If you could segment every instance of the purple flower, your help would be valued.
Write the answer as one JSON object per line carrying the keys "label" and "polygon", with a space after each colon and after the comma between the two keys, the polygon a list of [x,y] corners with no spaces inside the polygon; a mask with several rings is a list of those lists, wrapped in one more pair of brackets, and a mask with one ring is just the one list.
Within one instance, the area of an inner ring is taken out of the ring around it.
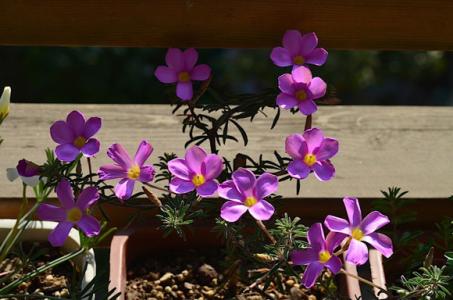
{"label": "purple flower", "polygon": [[302,66],[293,69],[291,74],[287,73],[279,76],[278,81],[281,92],[277,97],[277,105],[284,109],[291,109],[295,107],[298,107],[301,113],[305,115],[310,115],[317,111],[317,107],[314,100],[323,97],[326,92],[326,83],[319,77],[312,78],[311,72],[307,67]]}
{"label": "purple flower", "polygon": [[104,180],[108,180],[122,178],[115,187],[115,195],[121,200],[127,200],[132,194],[134,189],[135,181],[144,182],[148,182],[153,180],[155,171],[152,165],[146,165],[144,164],[151,154],[154,148],[147,141],[142,141],[138,147],[137,151],[133,160],[130,157],[122,145],[118,144],[113,144],[108,150],[107,154],[115,163],[113,164],[105,165],[100,168],[98,172],[100,179]]}
{"label": "purple flower", "polygon": [[272,50],[271,58],[275,65],[281,67],[292,66],[298,66],[306,64],[311,64],[319,66],[324,64],[327,58],[328,54],[326,50],[322,48],[316,48],[318,42],[318,38],[314,32],[302,35],[298,30],[289,30],[284,34],[283,41],[283,47],[277,47]]}
{"label": "purple flower", "polygon": [[294,159],[289,164],[287,168],[289,175],[297,179],[303,179],[307,177],[312,170],[316,177],[321,181],[325,181],[331,179],[335,173],[335,169],[329,159],[335,155],[338,151],[339,146],[337,140],[330,138],[325,138],[321,130],[313,127],[312,129],[306,130],[303,135],[299,134],[294,134],[287,137],[285,144],[285,152]]}
{"label": "purple flower", "polygon": [[339,235],[331,232],[328,234],[326,240],[321,223],[315,223],[310,228],[308,232],[308,240],[310,247],[305,250],[296,250],[292,252],[291,259],[295,265],[308,265],[305,271],[302,279],[302,283],[305,287],[309,288],[313,286],[324,267],[328,268],[335,274],[339,272],[342,266],[341,260],[336,256],[333,253],[336,247],[341,243],[342,239],[339,238]]}
{"label": "purple flower", "polygon": [[198,53],[194,48],[186,49],[184,52],[176,48],[171,48],[167,50],[166,61],[167,66],[158,66],[155,72],[155,76],[163,83],[177,83],[176,88],[176,93],[178,97],[184,101],[192,100],[193,92],[192,81],[203,81],[209,78],[211,71],[210,67],[206,64],[196,65],[198,58]]}
{"label": "purple flower", "polygon": [[265,173],[256,178],[252,172],[244,168],[240,168],[232,174],[232,180],[225,181],[220,185],[218,190],[220,197],[230,200],[223,204],[221,211],[221,217],[228,222],[236,222],[247,210],[256,220],[266,220],[270,219],[274,212],[274,207],[268,202],[264,198],[277,191],[278,187],[278,179],[276,176],[269,173]]}
{"label": "purple flower", "polygon": [[63,245],[71,229],[75,225],[84,232],[86,236],[91,237],[99,234],[100,230],[100,224],[98,220],[92,216],[87,214],[90,207],[100,198],[97,189],[94,187],[89,187],[81,191],[76,201],[69,181],[63,179],[57,184],[56,191],[61,207],[43,203],[38,206],[37,215],[39,219],[47,221],[54,221],[59,223],[51,233],[49,234],[48,239],[52,246],[58,247]]}
{"label": "purple flower", "polygon": [[41,167],[34,163],[25,159],[21,159],[17,164],[16,168],[7,168],[7,177],[11,182],[15,180],[20,177],[25,184],[32,187],[36,186],[39,182]]}
{"label": "purple flower", "polygon": [[75,160],[81,152],[86,157],[91,157],[98,153],[100,148],[100,142],[96,139],[92,137],[98,132],[101,127],[101,119],[98,117],[91,117],[86,122],[83,114],[77,111],[73,111],[68,114],[66,121],[61,120],[54,123],[50,129],[51,138],[60,146],[57,146],[55,152],[58,159],[67,162],[71,162]]}
{"label": "purple flower", "polygon": [[380,252],[387,258],[393,254],[393,248],[391,239],[387,236],[383,234],[374,232],[390,222],[387,216],[384,215],[377,211],[374,211],[369,214],[363,219],[362,218],[361,210],[359,204],[358,199],[345,197],[343,200],[345,206],[349,221],[330,215],[326,217],[324,224],[333,232],[338,232],[350,237],[350,243],[346,254],[345,259],[353,264],[360,265],[364,264],[368,258],[368,250],[366,244],[363,242],[367,242]]}
{"label": "purple flower", "polygon": [[221,158],[215,154],[208,154],[200,147],[194,146],[186,151],[185,159],[178,158],[171,160],[168,164],[168,168],[174,177],[172,179],[169,186],[171,191],[178,194],[182,194],[190,192],[196,189],[198,195],[202,197],[212,196],[217,191],[218,183],[215,179],[219,176],[223,169],[223,163]]}

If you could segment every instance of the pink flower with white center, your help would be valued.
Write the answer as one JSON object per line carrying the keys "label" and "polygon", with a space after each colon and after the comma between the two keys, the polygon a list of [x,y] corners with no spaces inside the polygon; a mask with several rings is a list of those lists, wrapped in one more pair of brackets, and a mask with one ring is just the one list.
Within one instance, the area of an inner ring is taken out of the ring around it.
{"label": "pink flower with white center", "polygon": [[283,47],[277,47],[272,50],[271,58],[275,65],[281,67],[292,66],[297,67],[306,64],[311,64],[319,66],[323,65],[327,59],[328,53],[324,48],[316,48],[318,44],[318,39],[315,33],[313,32],[302,35],[298,30],[289,30],[284,34],[283,41]]}
{"label": "pink flower with white center", "polygon": [[343,235],[345,239],[349,236],[350,241],[349,246],[346,252],[345,259],[353,264],[360,265],[364,264],[368,259],[368,249],[365,242],[371,245],[386,257],[390,257],[393,253],[393,248],[391,239],[386,235],[376,232],[377,230],[390,223],[389,218],[377,211],[370,212],[363,220],[359,203],[357,198],[344,197],[343,201],[345,206],[349,221],[332,215],[327,216],[324,223],[327,228],[332,231]]}
{"label": "pink flower with white center", "polygon": [[335,169],[330,160],[338,151],[339,145],[337,140],[330,138],[325,138],[323,132],[317,128],[313,128],[305,131],[303,135],[299,134],[293,134],[287,137],[285,144],[285,152],[294,159],[289,164],[287,168],[289,175],[297,179],[303,179],[307,177],[312,170],[316,177],[321,181],[326,181],[332,178],[335,174]]}
{"label": "pink flower with white center", "polygon": [[178,194],[184,194],[196,190],[197,194],[202,197],[207,197],[212,195],[217,191],[218,183],[216,179],[221,173],[223,169],[223,163],[221,157],[215,154],[207,154],[200,146],[193,146],[187,150],[184,159],[178,158],[171,160],[168,164],[168,168],[174,177],[172,179],[169,186],[171,191]]}
{"label": "pink flower with white center", "polygon": [[312,73],[307,67],[302,66],[293,69],[291,74],[287,73],[279,76],[278,80],[279,88],[281,92],[277,97],[277,105],[284,109],[291,109],[295,107],[298,107],[301,113],[305,115],[311,115],[317,111],[317,107],[314,100],[322,97],[325,95],[327,86],[325,82],[319,77],[312,78]]}
{"label": "pink flower with white center", "polygon": [[196,65],[198,58],[198,52],[193,48],[187,49],[183,52],[182,50],[175,48],[171,48],[167,50],[166,61],[167,66],[158,66],[155,72],[155,76],[163,83],[176,83],[176,93],[179,98],[184,101],[188,101],[192,99],[193,95],[193,90],[192,81],[203,81],[208,79],[211,72],[211,68],[205,64]]}
{"label": "pink flower with white center", "polygon": [[142,141],[138,147],[137,152],[132,160],[123,146],[119,144],[113,144],[108,150],[107,154],[114,162],[114,164],[105,165],[100,168],[98,172],[100,179],[104,180],[108,180],[122,178],[115,187],[115,195],[122,201],[126,200],[131,197],[134,187],[136,181],[144,183],[145,182],[153,181],[155,171],[152,165],[146,165],[145,163],[153,151],[153,146],[146,141]]}

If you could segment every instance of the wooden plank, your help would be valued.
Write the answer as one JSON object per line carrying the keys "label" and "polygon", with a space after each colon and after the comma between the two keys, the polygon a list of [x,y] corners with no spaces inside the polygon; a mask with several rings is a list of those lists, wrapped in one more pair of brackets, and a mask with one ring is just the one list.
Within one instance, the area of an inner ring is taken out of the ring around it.
{"label": "wooden plank", "polygon": [[[340,152],[333,160],[337,173],[336,177],[328,182],[320,182],[312,176],[303,182],[300,196],[310,198],[338,198],[348,195],[362,197],[380,197],[380,189],[385,189],[389,186],[397,185],[410,191],[409,196],[413,198],[442,198],[452,195],[451,180],[453,176],[453,153],[450,148],[453,143],[453,107],[421,107],[323,106],[314,117],[314,125],[324,130],[327,136],[336,137],[340,142]],[[0,147],[0,170],[14,166],[19,159],[26,158],[41,164],[44,160],[44,148],[56,146],[49,137],[49,127],[53,121],[65,118],[66,114],[75,108],[83,112],[88,116],[98,115],[103,118],[103,127],[98,136],[102,144],[102,151],[94,161],[95,168],[110,161],[104,153],[108,146],[115,142],[122,142],[133,153],[140,139],[147,139],[153,144],[155,149],[150,162],[157,162],[157,156],[165,152],[173,152],[179,155],[184,153],[183,147],[186,137],[180,130],[180,117],[172,115],[170,105],[84,105],[64,104],[12,104],[10,115],[1,127],[0,134],[5,140]],[[231,142],[221,149],[220,154],[230,159],[239,151],[257,158],[261,152],[265,158],[271,158],[274,150],[284,153],[284,139],[290,134],[303,130],[304,118],[284,111],[275,130],[269,130],[272,120],[259,115],[253,124],[246,120],[241,122],[249,134],[249,144],[245,149],[242,143]],[[0,198],[20,197],[20,184],[8,182],[4,175],[0,175]],[[286,182],[281,184],[280,193],[286,197],[298,197],[295,193],[295,182]]]}
{"label": "wooden plank", "polygon": [[323,47],[343,49],[453,49],[453,27],[450,20],[453,13],[453,2],[449,0],[285,0],[278,1],[266,0],[235,0],[223,1],[201,0],[168,0],[164,1],[122,0],[115,1],[99,0],[83,1],[69,0],[15,1],[0,0],[0,45],[104,46],[147,47],[230,47],[241,48],[272,47],[280,44],[283,32],[288,29],[318,32]]}

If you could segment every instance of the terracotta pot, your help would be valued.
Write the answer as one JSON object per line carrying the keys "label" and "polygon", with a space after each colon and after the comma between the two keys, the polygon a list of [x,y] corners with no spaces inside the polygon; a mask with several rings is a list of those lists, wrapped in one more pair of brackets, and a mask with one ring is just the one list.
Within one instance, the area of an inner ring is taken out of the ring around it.
{"label": "terracotta pot", "polygon": [[[30,221],[22,235],[19,241],[47,242],[48,234],[54,229],[57,224],[56,222],[46,221]],[[91,248],[85,255],[76,257],[73,260],[80,270],[84,269],[86,263],[86,271],[82,280],[82,289],[95,278],[96,272],[96,265],[94,252]],[[75,251],[80,248],[80,240],[78,231],[75,229],[71,229],[69,235],[61,249],[67,253]],[[3,240],[14,225],[17,220],[11,219],[0,219],[0,240]]]}
{"label": "terracotta pot", "polygon": [[[194,228],[193,233],[189,234],[186,241],[183,240],[176,236],[172,235],[166,238],[162,238],[162,232],[154,229],[146,228],[138,228],[118,233],[112,239],[110,250],[110,283],[109,290],[115,288],[117,292],[121,292],[120,300],[125,300],[124,294],[126,290],[127,275],[128,265],[138,258],[148,256],[166,251],[188,248],[195,249],[203,249],[217,247],[221,246],[221,242],[216,235],[213,234],[208,227],[202,227],[198,228]],[[385,288],[385,277],[382,262],[382,256],[376,250],[371,250],[369,254],[369,264],[362,266],[358,270],[354,265],[346,264],[345,269],[350,273],[364,277],[370,280],[377,285]],[[386,295],[382,294],[378,297],[373,294],[378,292],[374,291],[352,277],[342,275],[340,279],[340,290],[351,299],[356,299],[360,296],[362,300],[381,299],[386,299]]]}

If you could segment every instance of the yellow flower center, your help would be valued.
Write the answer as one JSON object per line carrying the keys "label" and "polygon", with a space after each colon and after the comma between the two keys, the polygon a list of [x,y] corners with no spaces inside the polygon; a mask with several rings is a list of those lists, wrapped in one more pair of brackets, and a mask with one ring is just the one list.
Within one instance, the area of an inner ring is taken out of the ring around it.
{"label": "yellow flower center", "polygon": [[363,238],[364,234],[362,230],[358,228],[354,228],[356,229],[353,229],[352,234],[351,234],[353,238],[360,241]]}
{"label": "yellow flower center", "polygon": [[296,55],[293,59],[294,64],[299,65],[303,65],[305,62],[305,58],[304,60],[303,56],[299,55],[297,57]]}
{"label": "yellow flower center", "polygon": [[81,148],[85,145],[86,141],[86,139],[84,137],[80,136],[75,139],[73,144],[78,148],[80,149]]}
{"label": "yellow flower center", "polygon": [[184,71],[178,74],[178,77],[179,81],[184,82],[188,82],[190,79],[190,74],[188,72]]}
{"label": "yellow flower center", "polygon": [[313,165],[317,162],[316,156],[312,154],[308,153],[310,154],[306,154],[304,158],[304,163],[307,165],[311,167]]}
{"label": "yellow flower center", "polygon": [[140,175],[141,171],[139,166],[137,165],[135,165],[128,169],[127,175],[129,179],[136,180]]}
{"label": "yellow flower center", "polygon": [[299,101],[303,101],[307,99],[307,94],[304,90],[300,90],[298,91],[297,91],[295,95],[296,97]]}
{"label": "yellow flower center", "polygon": [[67,212],[67,220],[74,223],[80,221],[83,215],[81,210],[79,208],[75,207],[73,208],[72,208],[68,211]]}
{"label": "yellow flower center", "polygon": [[193,184],[197,187],[198,187],[204,184],[205,182],[206,181],[204,176],[200,174],[193,176],[192,181]]}
{"label": "yellow flower center", "polygon": [[257,199],[255,197],[251,196],[250,196],[246,198],[244,202],[244,203],[247,207],[251,207],[257,203]]}
{"label": "yellow flower center", "polygon": [[319,260],[321,263],[325,263],[330,260],[331,256],[331,254],[327,251],[321,251],[319,254]]}

